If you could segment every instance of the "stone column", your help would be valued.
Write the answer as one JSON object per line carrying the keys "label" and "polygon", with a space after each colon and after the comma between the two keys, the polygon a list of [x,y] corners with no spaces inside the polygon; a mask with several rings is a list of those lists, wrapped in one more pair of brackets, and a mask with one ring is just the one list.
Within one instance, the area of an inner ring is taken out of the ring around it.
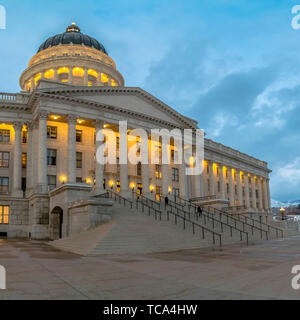
{"label": "stone column", "polygon": [[259,210],[262,211],[263,209],[263,202],[262,187],[262,182],[260,177],[258,177],[258,186],[259,202]]}
{"label": "stone column", "polygon": [[101,76],[101,72],[98,72],[97,82],[97,86],[102,86]]}
{"label": "stone column", "polygon": [[243,205],[243,196],[242,191],[241,176],[240,178],[241,173],[240,170],[237,169],[236,171],[237,183],[237,189],[238,201],[240,206]]}
{"label": "stone column", "polygon": [[147,147],[141,149],[143,150],[144,154],[144,158],[148,160],[148,162],[147,164],[143,164],[142,162],[142,176],[143,194],[146,196],[148,196],[150,192],[150,181],[149,162],[149,153],[148,138],[147,136],[147,140],[144,140],[145,137],[141,136],[141,144],[146,146]]}
{"label": "stone column", "polygon": [[57,81],[58,81],[58,68],[55,68],[54,71],[54,80]]}
{"label": "stone column", "polygon": [[267,189],[267,182],[265,178],[263,180],[263,202],[265,211],[268,212],[269,210],[268,192]]}
{"label": "stone column", "polygon": [[[101,159],[97,159],[97,150],[100,150],[101,145],[104,143],[103,130],[104,125],[104,121],[102,120],[96,120],[95,124],[96,136],[95,150],[96,158],[95,169],[96,189],[96,193],[100,193],[104,191],[103,185],[104,171],[104,166],[102,162],[101,164]],[[98,155],[100,157],[103,155]]]}
{"label": "stone column", "polygon": [[221,164],[218,165],[220,173],[219,179],[220,185],[220,195],[221,199],[225,199],[225,189],[224,178],[224,174],[223,165]]}
{"label": "stone column", "polygon": [[271,203],[270,188],[269,181],[271,180],[267,179],[266,178],[267,190],[268,204],[268,208],[270,212],[271,207]]}
{"label": "stone column", "polygon": [[33,187],[33,124],[32,122],[28,122],[27,125],[27,159],[26,178],[26,187],[27,191],[31,190]]}
{"label": "stone column", "polygon": [[234,206],[234,188],[232,176],[232,168],[230,167],[228,167],[228,173],[229,189],[229,200],[230,204],[228,205],[233,206]]}
{"label": "stone column", "polygon": [[35,88],[35,81],[33,76],[31,79],[31,90],[32,92]]}
{"label": "stone column", "polygon": [[162,164],[162,195],[164,196],[168,196],[169,180],[169,166],[166,164]]}
{"label": "stone column", "polygon": [[252,207],[255,211],[257,209],[256,202],[256,192],[255,177],[254,175],[251,175],[251,179],[252,195]]}
{"label": "stone column", "polygon": [[248,173],[246,173],[244,174],[245,190],[245,204],[248,210],[250,207],[249,191],[249,178]]}
{"label": "stone column", "polygon": [[48,185],[47,178],[47,122],[48,114],[46,113],[40,113],[39,118],[38,140],[38,182],[37,180],[38,187],[38,191],[43,193],[48,191],[47,188],[47,183]]}
{"label": "stone column", "polygon": [[68,118],[68,177],[67,182],[70,183],[76,183],[76,130],[77,116],[71,115],[69,115]]}
{"label": "stone column", "polygon": [[69,67],[69,68],[68,83],[71,84],[73,84],[73,67]]}
{"label": "stone column", "polygon": [[15,132],[14,149],[14,155],[13,162],[14,166],[13,173],[14,173],[13,178],[13,196],[17,197],[21,197],[23,196],[21,188],[22,176],[22,151],[21,138],[21,134],[23,126],[23,123],[19,122],[16,122],[12,124]]}
{"label": "stone column", "polygon": [[[126,132],[120,132],[119,150],[120,168],[120,187],[122,195],[122,196],[126,197],[130,197],[129,183],[128,174],[128,144],[127,129],[126,127]],[[124,130],[120,128],[119,131],[120,131]]]}
{"label": "stone column", "polygon": [[210,187],[210,191],[209,189],[210,194],[209,194],[210,196],[215,195],[215,181],[213,167],[213,161],[209,161],[209,175]]}
{"label": "stone column", "polygon": [[88,86],[88,69],[86,68],[84,68],[84,86]]}

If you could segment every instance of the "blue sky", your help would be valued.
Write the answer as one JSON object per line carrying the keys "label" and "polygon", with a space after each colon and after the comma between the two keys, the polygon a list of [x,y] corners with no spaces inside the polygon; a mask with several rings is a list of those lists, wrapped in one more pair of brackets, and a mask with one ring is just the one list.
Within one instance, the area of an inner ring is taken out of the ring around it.
{"label": "blue sky", "polygon": [[9,92],[19,91],[18,78],[42,42],[51,35],[63,32],[67,25],[74,21],[80,26],[83,32],[95,37],[104,45],[122,73],[128,86],[139,86],[156,96],[180,112],[199,120],[199,126],[207,131],[208,137],[268,162],[272,170],[271,181],[272,198],[279,200],[300,200],[300,31],[291,28],[292,7],[300,1],[276,0],[129,0],[102,1],[98,0],[73,1],[19,0],[0,0],[7,11],[7,30],[0,30],[0,91]]}

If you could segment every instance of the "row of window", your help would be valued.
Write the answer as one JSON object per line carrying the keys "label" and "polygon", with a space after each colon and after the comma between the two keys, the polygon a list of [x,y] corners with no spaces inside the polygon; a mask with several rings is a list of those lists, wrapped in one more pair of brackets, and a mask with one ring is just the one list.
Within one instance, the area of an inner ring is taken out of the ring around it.
{"label": "row of window", "polygon": [[9,223],[9,219],[10,207],[8,206],[4,206],[0,205],[0,224],[7,224]]}
{"label": "row of window", "polygon": [[[0,168],[9,168],[10,156],[10,152],[0,152]],[[22,153],[22,168],[26,168],[27,164],[27,153]]]}

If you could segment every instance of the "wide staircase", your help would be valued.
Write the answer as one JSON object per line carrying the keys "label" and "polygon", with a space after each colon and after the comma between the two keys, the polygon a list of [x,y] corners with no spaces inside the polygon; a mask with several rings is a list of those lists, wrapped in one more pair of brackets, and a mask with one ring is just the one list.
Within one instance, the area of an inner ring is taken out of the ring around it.
{"label": "wide staircase", "polygon": [[175,251],[207,247],[218,249],[226,245],[235,243],[243,245],[248,245],[260,241],[283,237],[283,230],[247,217],[233,217],[223,211],[210,207],[205,207],[200,215],[196,205],[188,201],[180,199],[175,202],[170,200],[167,206],[163,203],[134,193],[131,200],[124,198],[117,193],[109,190],[105,194],[99,195],[113,201],[112,219],[108,222],[70,237],[51,242],[50,245],[62,250],[84,255],[94,256],[110,254],[140,254]]}

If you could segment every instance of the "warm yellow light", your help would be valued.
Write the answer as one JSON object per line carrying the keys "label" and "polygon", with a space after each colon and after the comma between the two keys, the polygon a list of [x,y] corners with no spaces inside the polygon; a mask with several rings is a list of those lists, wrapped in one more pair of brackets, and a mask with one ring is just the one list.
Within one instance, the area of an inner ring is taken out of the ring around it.
{"label": "warm yellow light", "polygon": [[98,74],[95,70],[91,69],[88,69],[88,75],[95,76],[93,77],[98,78]]}
{"label": "warm yellow light", "polygon": [[28,80],[26,83],[26,90],[28,90],[28,92],[31,88],[31,80]]}
{"label": "warm yellow light", "polygon": [[52,69],[48,69],[50,70],[45,71],[44,75],[45,79],[54,79],[54,70]]}
{"label": "warm yellow light", "polygon": [[92,183],[92,179],[88,178],[87,177],[86,182],[87,184],[91,184]]}
{"label": "warm yellow light", "polygon": [[72,73],[74,77],[83,77],[84,75],[84,69],[79,67],[75,67],[74,69],[73,67]]}
{"label": "warm yellow light", "polygon": [[68,79],[62,79],[61,82],[67,83],[68,81]]}
{"label": "warm yellow light", "polygon": [[104,124],[104,128],[107,128],[109,126],[106,124]]}
{"label": "warm yellow light", "polygon": [[114,186],[114,180],[110,180],[109,182],[109,186],[112,187]]}
{"label": "warm yellow light", "polygon": [[67,67],[60,67],[57,72],[57,74],[68,73],[69,73],[69,68]]}
{"label": "warm yellow light", "polygon": [[92,81],[88,81],[88,85],[89,87],[93,86],[93,82]]}
{"label": "warm yellow light", "polygon": [[172,191],[172,187],[170,185],[168,188],[168,192],[171,193]]}
{"label": "warm yellow light", "polygon": [[111,79],[111,86],[117,86],[117,84],[115,80],[113,79]]}
{"label": "warm yellow light", "polygon": [[60,179],[62,183],[65,183],[67,181],[67,177],[65,176],[61,176]]}
{"label": "warm yellow light", "polygon": [[35,83],[36,86],[37,82],[41,79],[41,73],[37,73],[39,74],[36,74],[34,79]]}
{"label": "warm yellow light", "polygon": [[77,120],[78,124],[82,124],[83,122],[83,120],[79,119]]}
{"label": "warm yellow light", "polygon": [[133,189],[135,188],[135,183],[133,182],[130,183],[130,188]]}
{"label": "warm yellow light", "polygon": [[60,119],[58,118],[60,117],[55,115],[53,116],[52,116],[54,120]]}
{"label": "warm yellow light", "polygon": [[153,192],[155,187],[153,186],[155,185],[150,185],[150,187],[149,188],[151,192]]}
{"label": "warm yellow light", "polygon": [[280,209],[281,214],[282,213],[286,212],[285,211],[285,210],[282,206]]}
{"label": "warm yellow light", "polygon": [[194,164],[194,158],[192,155],[189,159],[189,163],[191,168],[193,168]]}
{"label": "warm yellow light", "polygon": [[104,73],[101,73],[101,82],[103,83],[107,83],[108,81],[108,75]]}

